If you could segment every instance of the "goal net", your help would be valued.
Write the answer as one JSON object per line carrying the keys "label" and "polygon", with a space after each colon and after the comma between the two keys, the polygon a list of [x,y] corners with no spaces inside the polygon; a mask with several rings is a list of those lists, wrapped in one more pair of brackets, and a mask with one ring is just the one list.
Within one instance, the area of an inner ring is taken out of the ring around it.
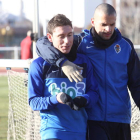
{"label": "goal net", "polygon": [[[10,140],[40,140],[40,132],[39,134],[40,128],[40,120],[39,111],[32,111],[28,103],[28,94],[27,90],[28,82],[28,73],[24,72],[18,72],[11,70],[7,70],[8,79],[9,91],[9,107],[8,126],[8,134],[7,139]],[[140,114],[139,110],[132,99],[131,97],[132,109],[132,119],[131,124],[132,136],[132,140],[140,140]]]}
{"label": "goal net", "polygon": [[[23,61],[20,61],[18,65],[16,62],[16,66],[17,66],[21,65],[27,71],[23,72],[19,72],[11,69],[7,70],[8,81],[9,91],[9,102],[8,121],[8,125],[7,140],[40,140],[40,132],[39,134],[40,128],[40,118],[39,111],[33,111],[30,107],[28,103],[28,94],[27,90],[28,84],[28,73],[27,73],[29,65],[27,65],[28,61],[27,62]],[[11,64],[13,64],[12,61]]]}
{"label": "goal net", "polygon": [[132,106],[131,110],[132,114],[131,123],[131,128],[132,134],[131,132],[132,137],[131,135],[132,139],[133,140],[140,140],[140,110],[139,109],[134,102],[131,96],[130,95],[131,100],[131,104]]}

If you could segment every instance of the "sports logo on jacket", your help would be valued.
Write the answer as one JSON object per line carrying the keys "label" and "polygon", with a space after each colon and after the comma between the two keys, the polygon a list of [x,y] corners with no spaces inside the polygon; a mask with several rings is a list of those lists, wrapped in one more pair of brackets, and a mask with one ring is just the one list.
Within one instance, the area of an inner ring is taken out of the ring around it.
{"label": "sports logo on jacket", "polygon": [[75,87],[69,86],[68,87],[66,82],[61,82],[60,85],[61,88],[58,88],[60,87],[56,84],[58,83],[52,83],[50,86],[51,90],[51,94],[54,95],[56,95],[58,93],[63,92],[67,94],[73,98],[74,98],[78,95],[81,96],[79,95],[85,94],[85,83],[83,82],[79,82],[75,84]]}
{"label": "sports logo on jacket", "polygon": [[116,44],[114,47],[115,50],[117,54],[121,51],[121,49],[120,45]]}
{"label": "sports logo on jacket", "polygon": [[86,46],[87,49],[95,47],[93,46]]}

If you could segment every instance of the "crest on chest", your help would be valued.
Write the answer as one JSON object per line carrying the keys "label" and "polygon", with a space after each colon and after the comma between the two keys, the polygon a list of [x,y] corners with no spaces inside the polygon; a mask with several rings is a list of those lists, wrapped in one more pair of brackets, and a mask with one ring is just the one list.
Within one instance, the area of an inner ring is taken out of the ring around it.
{"label": "crest on chest", "polygon": [[115,51],[117,54],[120,53],[121,49],[120,45],[118,44],[117,43],[114,47]]}

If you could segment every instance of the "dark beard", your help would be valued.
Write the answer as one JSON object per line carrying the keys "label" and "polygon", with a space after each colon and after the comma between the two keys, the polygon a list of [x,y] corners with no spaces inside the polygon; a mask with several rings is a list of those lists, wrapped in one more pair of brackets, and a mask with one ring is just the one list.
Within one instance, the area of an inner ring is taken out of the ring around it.
{"label": "dark beard", "polygon": [[94,43],[97,48],[104,49],[108,48],[109,46],[113,44],[117,36],[115,29],[114,32],[110,39],[106,40],[102,39],[97,33],[93,27],[92,26],[91,32],[93,37]]}

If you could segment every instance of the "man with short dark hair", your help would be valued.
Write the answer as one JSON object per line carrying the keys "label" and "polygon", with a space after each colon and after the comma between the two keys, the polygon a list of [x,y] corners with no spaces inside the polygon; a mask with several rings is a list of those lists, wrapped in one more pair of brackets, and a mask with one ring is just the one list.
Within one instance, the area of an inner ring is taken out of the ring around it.
{"label": "man with short dark hair", "polygon": [[[73,38],[73,30],[71,22],[67,17],[61,14],[58,14],[51,19],[48,24],[48,31],[47,35],[49,42],[53,45],[50,47],[55,48],[63,54],[64,54],[66,58],[74,63],[79,66],[84,67],[84,70],[81,71],[81,73],[84,78],[82,82],[77,83],[75,82],[71,83],[62,71],[61,68],[51,65],[44,60],[40,57],[34,60],[31,65],[29,71],[28,86],[29,104],[33,110],[39,110],[41,118],[41,126],[40,131],[42,140],[86,140],[86,134],[88,114],[93,107],[95,106],[98,99],[98,88],[97,84],[93,75],[93,69],[90,60],[84,55],[80,54],[76,54],[76,50],[72,50]],[[73,57],[69,57],[69,53],[71,50],[73,53]]]}

